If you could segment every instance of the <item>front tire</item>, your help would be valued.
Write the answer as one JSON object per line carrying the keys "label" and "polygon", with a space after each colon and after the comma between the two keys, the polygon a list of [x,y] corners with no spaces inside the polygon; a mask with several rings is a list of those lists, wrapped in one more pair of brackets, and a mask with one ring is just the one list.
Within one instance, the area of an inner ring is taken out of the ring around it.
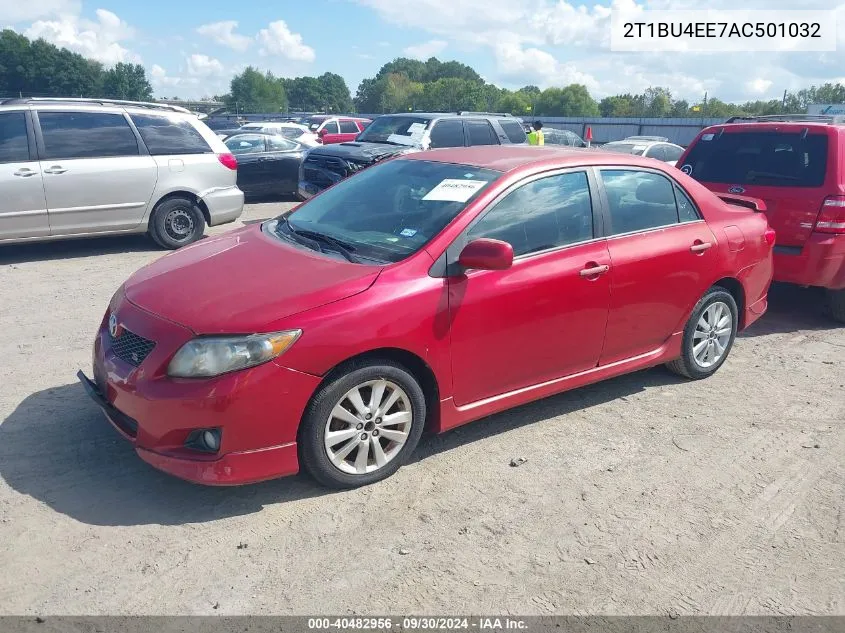
{"label": "front tire", "polygon": [[321,484],[334,488],[353,488],[374,483],[392,475],[407,461],[419,441],[426,420],[426,406],[424,394],[417,380],[403,367],[390,361],[351,363],[339,376],[319,389],[308,407],[299,432],[300,456],[304,468]]}
{"label": "front tire", "polygon": [[828,290],[826,294],[827,295],[826,310],[829,316],[836,321],[840,323],[845,323],[845,290]]}
{"label": "front tire", "polygon": [[724,288],[716,286],[709,289],[696,305],[684,329],[682,345],[682,356],[666,365],[670,371],[686,378],[696,380],[706,378],[715,373],[728,357],[736,337],[738,325],[738,309],[733,296]]}
{"label": "front tire", "polygon": [[205,221],[201,210],[192,200],[182,197],[173,197],[160,202],[153,211],[149,223],[149,234],[156,243],[163,248],[173,250],[187,245],[198,240],[203,236],[205,228]]}

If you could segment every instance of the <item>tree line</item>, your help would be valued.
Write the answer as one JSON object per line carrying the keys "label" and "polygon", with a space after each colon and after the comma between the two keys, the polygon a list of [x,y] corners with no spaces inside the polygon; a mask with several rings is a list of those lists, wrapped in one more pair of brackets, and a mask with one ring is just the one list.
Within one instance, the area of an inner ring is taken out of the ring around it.
{"label": "tree line", "polygon": [[[703,95],[700,101],[692,103],[675,97],[668,88],[652,87],[639,94],[620,94],[595,100],[584,85],[576,84],[544,89],[531,85],[512,91],[486,82],[472,67],[456,61],[442,61],[432,57],[425,61],[400,57],[383,65],[376,75],[361,81],[354,98],[342,76],[328,72],[316,77],[285,78],[250,67],[232,78],[228,94],[213,97],[223,102],[231,113],[310,112],[357,112],[375,114],[414,111],[449,111],[462,110],[506,112],[519,116],[626,117],[721,117],[805,112],[808,105],[819,103],[845,103],[845,85],[834,82],[786,93],[783,99],[736,104]],[[10,29],[0,32],[0,96],[78,96],[146,100],[152,99],[152,88],[141,65],[121,63],[107,69],[100,63],[41,40],[32,41]]]}

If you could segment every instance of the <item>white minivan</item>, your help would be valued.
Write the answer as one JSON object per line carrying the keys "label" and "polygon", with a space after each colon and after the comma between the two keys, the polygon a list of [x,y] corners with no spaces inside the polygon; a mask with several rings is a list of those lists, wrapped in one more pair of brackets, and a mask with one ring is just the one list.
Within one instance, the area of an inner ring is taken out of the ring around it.
{"label": "white minivan", "polygon": [[0,228],[0,244],[102,235],[147,232],[162,248],[176,249],[202,238],[205,228],[235,221],[243,212],[244,194],[237,186],[237,161],[225,145],[195,114],[183,108],[161,104],[89,99],[25,98],[0,100]]}

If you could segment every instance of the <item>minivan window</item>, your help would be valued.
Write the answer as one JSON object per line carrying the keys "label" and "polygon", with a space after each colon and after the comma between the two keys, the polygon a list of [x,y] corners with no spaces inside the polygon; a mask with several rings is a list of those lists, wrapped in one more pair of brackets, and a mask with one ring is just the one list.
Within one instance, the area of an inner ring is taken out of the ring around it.
{"label": "minivan window", "polygon": [[129,156],[139,156],[138,144],[134,133],[122,114],[95,112],[55,112],[39,111],[38,115],[44,143],[43,158],[50,160],[82,158],[95,158]]}
{"label": "minivan window", "polygon": [[150,153],[154,155],[178,155],[211,153],[211,149],[200,133],[188,122],[163,116],[133,114],[131,117]]}
{"label": "minivan window", "polygon": [[0,114],[0,163],[26,162],[30,161],[29,148],[27,135],[26,118],[24,112],[9,112]]}
{"label": "minivan window", "polygon": [[511,142],[517,144],[526,142],[527,137],[521,125],[517,121],[505,120],[499,120],[499,123],[502,128]]}
{"label": "minivan window", "polygon": [[759,185],[781,187],[818,187],[824,184],[827,169],[828,139],[826,134],[809,134],[803,139],[801,130],[794,133],[749,130],[738,132],[726,132],[722,134],[705,134],[694,143],[684,162],[683,169],[698,181],[716,183],[740,185]]}
{"label": "minivan window", "polygon": [[350,178],[343,180],[304,203],[287,216],[287,224],[282,215],[264,229],[290,242],[299,242],[316,250],[315,241],[320,250],[333,250],[330,242],[340,243],[357,258],[374,260],[378,262],[397,262],[416,252],[435,236],[494,181],[501,176],[501,172],[464,165],[418,160],[393,160],[372,166]]}

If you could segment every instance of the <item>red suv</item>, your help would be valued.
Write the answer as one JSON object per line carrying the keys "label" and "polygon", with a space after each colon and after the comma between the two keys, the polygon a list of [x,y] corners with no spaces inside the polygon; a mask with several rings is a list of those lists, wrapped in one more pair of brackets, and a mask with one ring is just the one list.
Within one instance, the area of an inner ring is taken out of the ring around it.
{"label": "red suv", "polygon": [[371,119],[350,117],[324,116],[312,116],[304,122],[312,133],[317,134],[319,141],[324,144],[333,144],[352,141],[371,123]]}
{"label": "red suv", "polygon": [[680,169],[714,191],[760,198],[766,203],[768,220],[778,237],[774,250],[774,280],[828,289],[828,311],[836,321],[845,322],[845,117],[794,115],[749,118],[735,117],[722,124],[703,129],[677,163]]}

